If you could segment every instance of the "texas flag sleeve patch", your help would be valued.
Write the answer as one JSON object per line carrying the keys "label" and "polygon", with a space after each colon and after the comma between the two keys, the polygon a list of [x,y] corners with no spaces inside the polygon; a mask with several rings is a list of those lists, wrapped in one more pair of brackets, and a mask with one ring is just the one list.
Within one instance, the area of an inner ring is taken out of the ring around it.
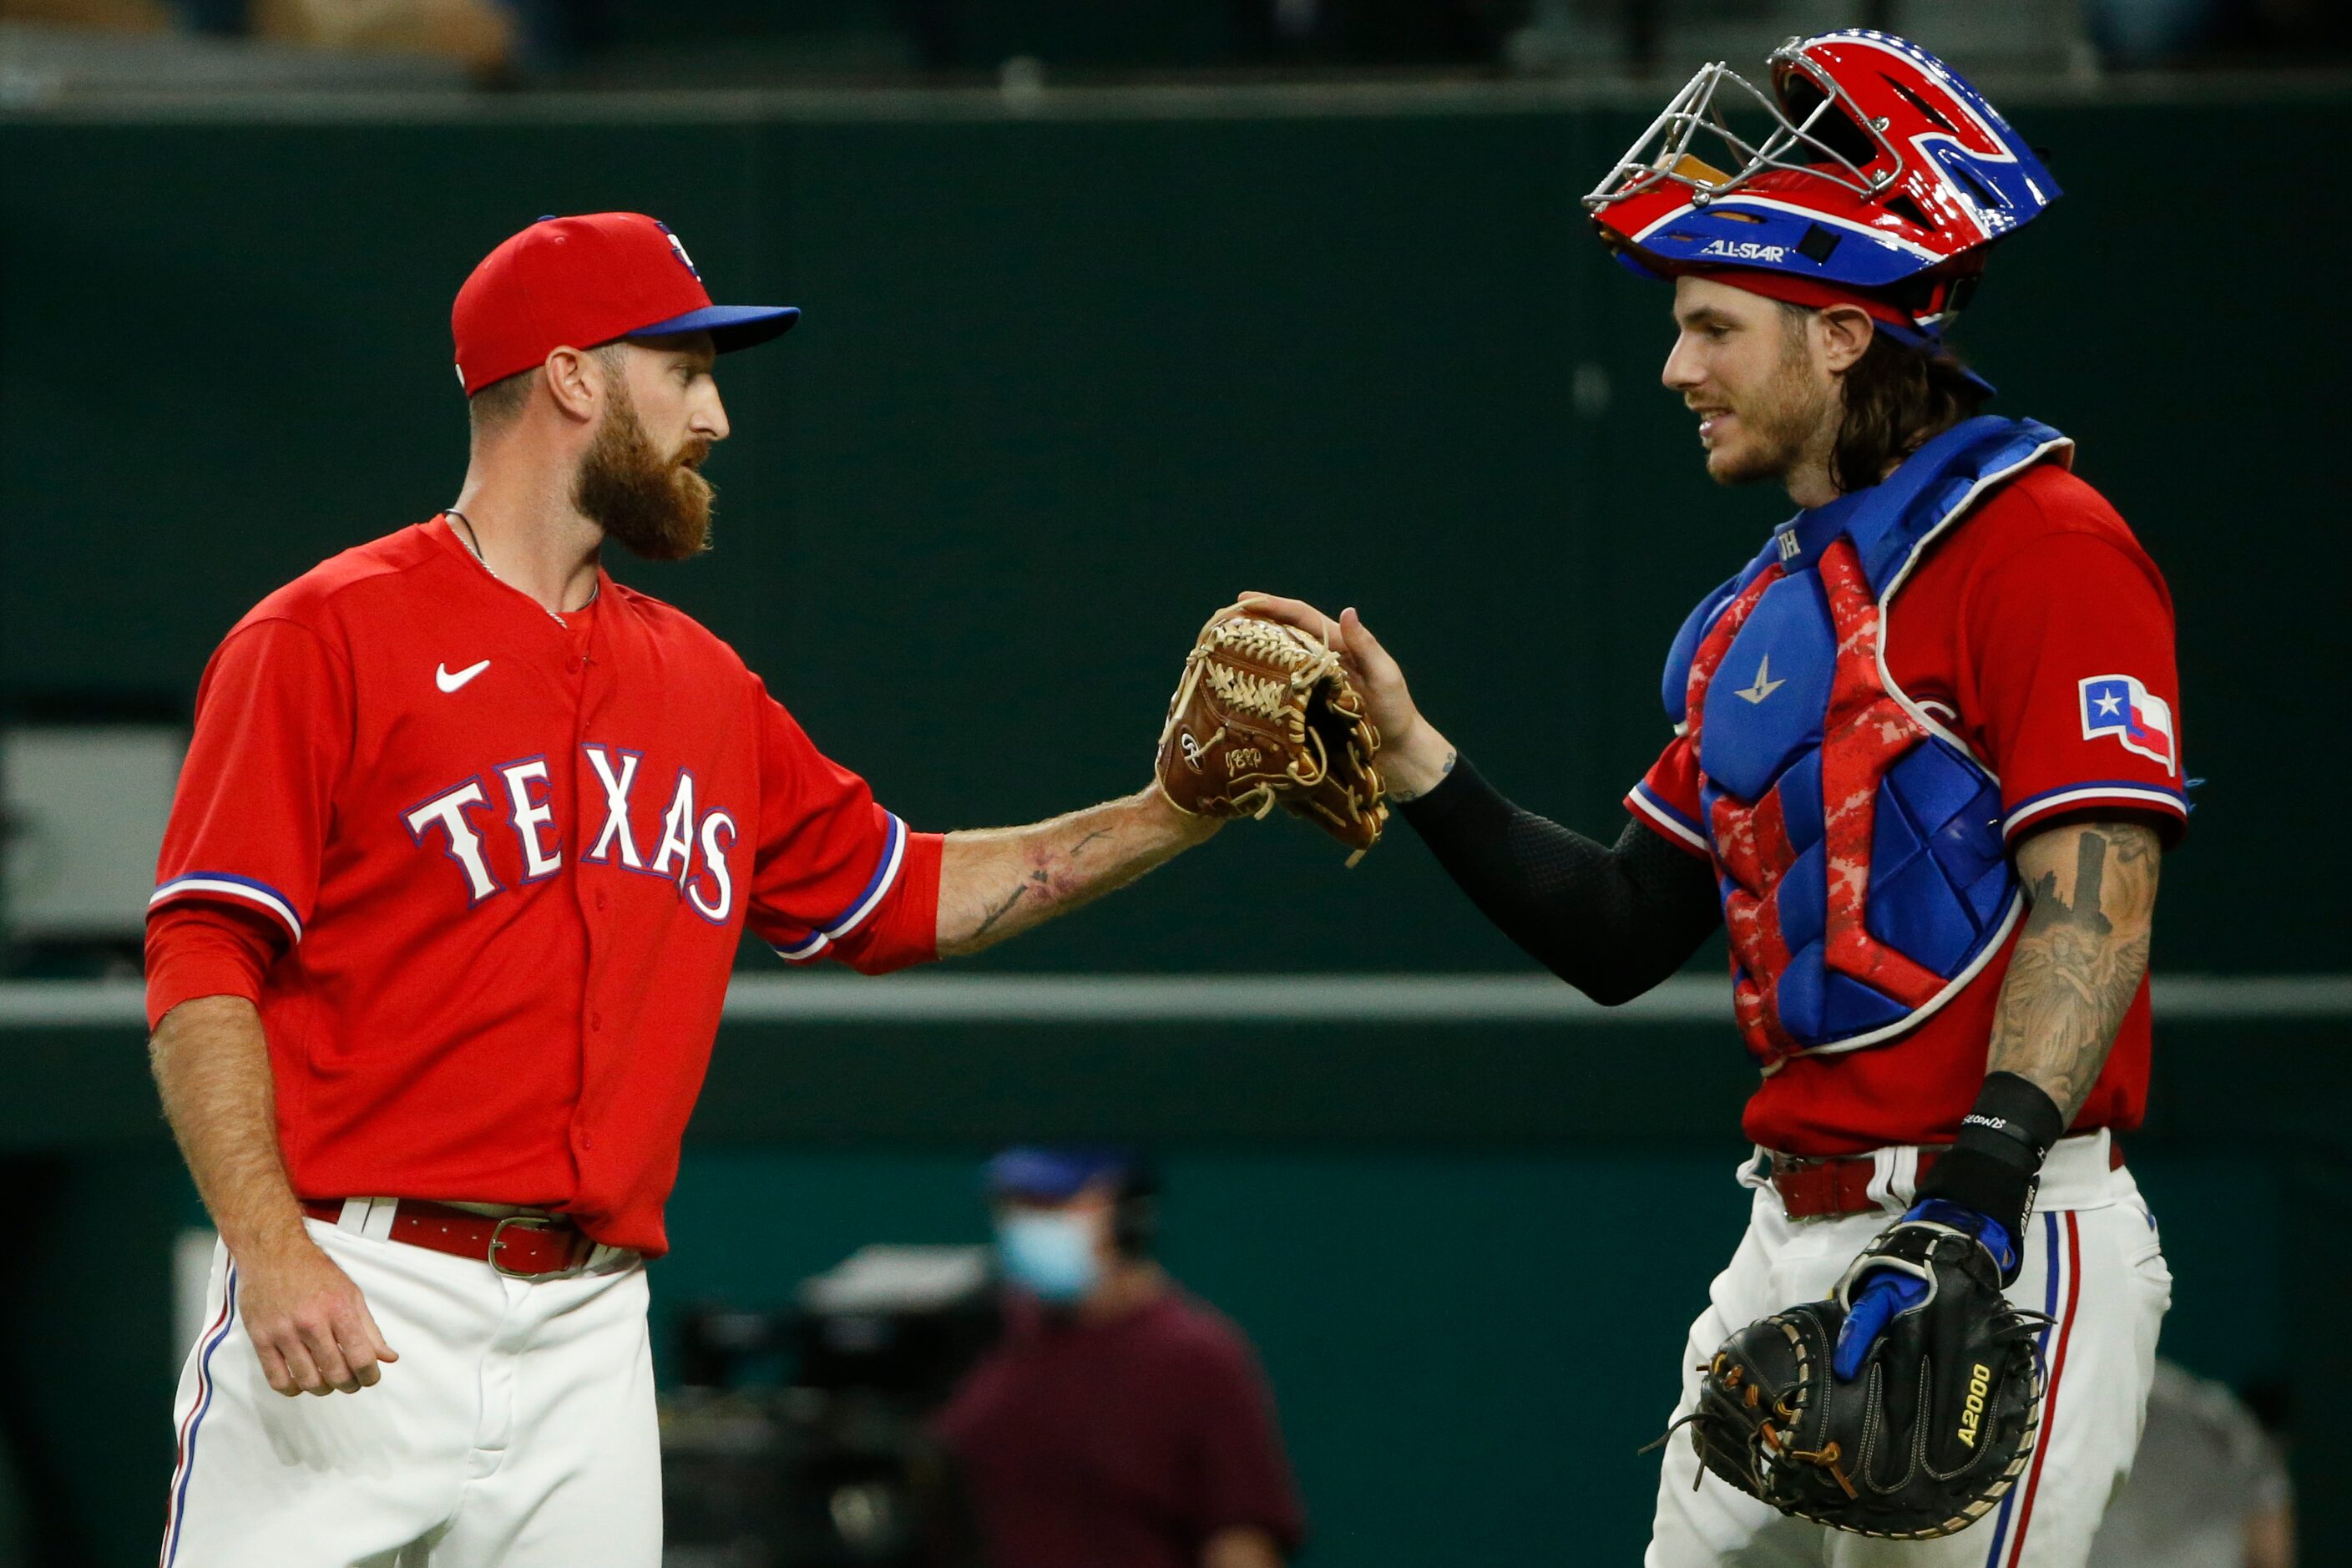
{"label": "texas flag sleeve patch", "polygon": [[2111,736],[2127,751],[2163,764],[2168,775],[2177,776],[2178,765],[2173,719],[2169,706],[2134,677],[2117,674],[2084,678],[2079,683],[2083,737],[2087,740]]}

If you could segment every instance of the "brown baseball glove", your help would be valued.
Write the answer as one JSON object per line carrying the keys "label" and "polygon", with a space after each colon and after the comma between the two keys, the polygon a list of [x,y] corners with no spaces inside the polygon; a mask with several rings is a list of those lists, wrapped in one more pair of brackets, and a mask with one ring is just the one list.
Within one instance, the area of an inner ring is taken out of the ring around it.
{"label": "brown baseball glove", "polygon": [[1381,739],[1338,655],[1308,633],[1270,619],[1235,615],[1210,622],[1188,658],[1160,736],[1156,768],[1160,788],[1180,811],[1206,817],[1262,816],[1276,803],[1351,847],[1350,866],[1378,841],[1388,814],[1375,762]]}

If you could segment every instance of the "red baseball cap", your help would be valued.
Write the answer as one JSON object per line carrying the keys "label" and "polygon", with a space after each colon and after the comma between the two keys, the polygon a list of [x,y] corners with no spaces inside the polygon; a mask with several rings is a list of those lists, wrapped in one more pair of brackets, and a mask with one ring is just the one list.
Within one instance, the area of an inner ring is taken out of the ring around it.
{"label": "red baseball cap", "polygon": [[664,225],[644,214],[616,213],[543,218],[502,243],[479,263],[457,293],[451,317],[457,370],[467,395],[538,365],[558,346],[589,349],[625,337],[708,331],[719,353],[753,346],[788,331],[802,313],[793,306],[714,306],[682,242]]}

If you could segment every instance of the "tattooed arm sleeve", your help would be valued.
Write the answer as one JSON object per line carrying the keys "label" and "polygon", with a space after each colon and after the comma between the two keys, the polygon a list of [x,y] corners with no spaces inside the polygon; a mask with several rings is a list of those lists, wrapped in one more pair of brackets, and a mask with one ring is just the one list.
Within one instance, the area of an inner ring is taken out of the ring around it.
{"label": "tattooed arm sleeve", "polygon": [[1988,1071],[2018,1074],[2046,1092],[2069,1122],[2088,1096],[2147,966],[2160,856],[2158,834],[2137,820],[2074,821],[2042,830],[2021,841],[2015,855],[2032,907],[2006,973],[1990,1043]]}
{"label": "tattooed arm sleeve", "polygon": [[2139,820],[2089,818],[2045,827],[2020,842],[2015,858],[2032,907],[2003,979],[1981,1092],[1945,1152],[1916,1188],[1923,1210],[1945,1202],[1991,1223],[1978,1235],[1993,1253],[2005,1282],[2016,1278],[2019,1239],[2042,1162],[2084,1104],[2146,973],[2160,854],[2157,829]]}

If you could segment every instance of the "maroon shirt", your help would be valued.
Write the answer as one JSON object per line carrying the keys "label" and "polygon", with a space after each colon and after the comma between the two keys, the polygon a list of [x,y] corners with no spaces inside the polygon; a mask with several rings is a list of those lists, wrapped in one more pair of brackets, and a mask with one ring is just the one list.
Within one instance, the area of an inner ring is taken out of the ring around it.
{"label": "maroon shirt", "polygon": [[970,1376],[938,1419],[937,1430],[962,1462],[980,1523],[997,1568],[1198,1568],[1205,1543],[1222,1530],[1258,1527],[1292,1552],[1304,1537],[1303,1514],[1278,1436],[1270,1391],[1253,1351],[1235,1325],[1203,1303],[1173,1290],[1113,1321],[1093,1324],[1050,1317],[1025,1297],[1012,1302],[1004,1342]]}

